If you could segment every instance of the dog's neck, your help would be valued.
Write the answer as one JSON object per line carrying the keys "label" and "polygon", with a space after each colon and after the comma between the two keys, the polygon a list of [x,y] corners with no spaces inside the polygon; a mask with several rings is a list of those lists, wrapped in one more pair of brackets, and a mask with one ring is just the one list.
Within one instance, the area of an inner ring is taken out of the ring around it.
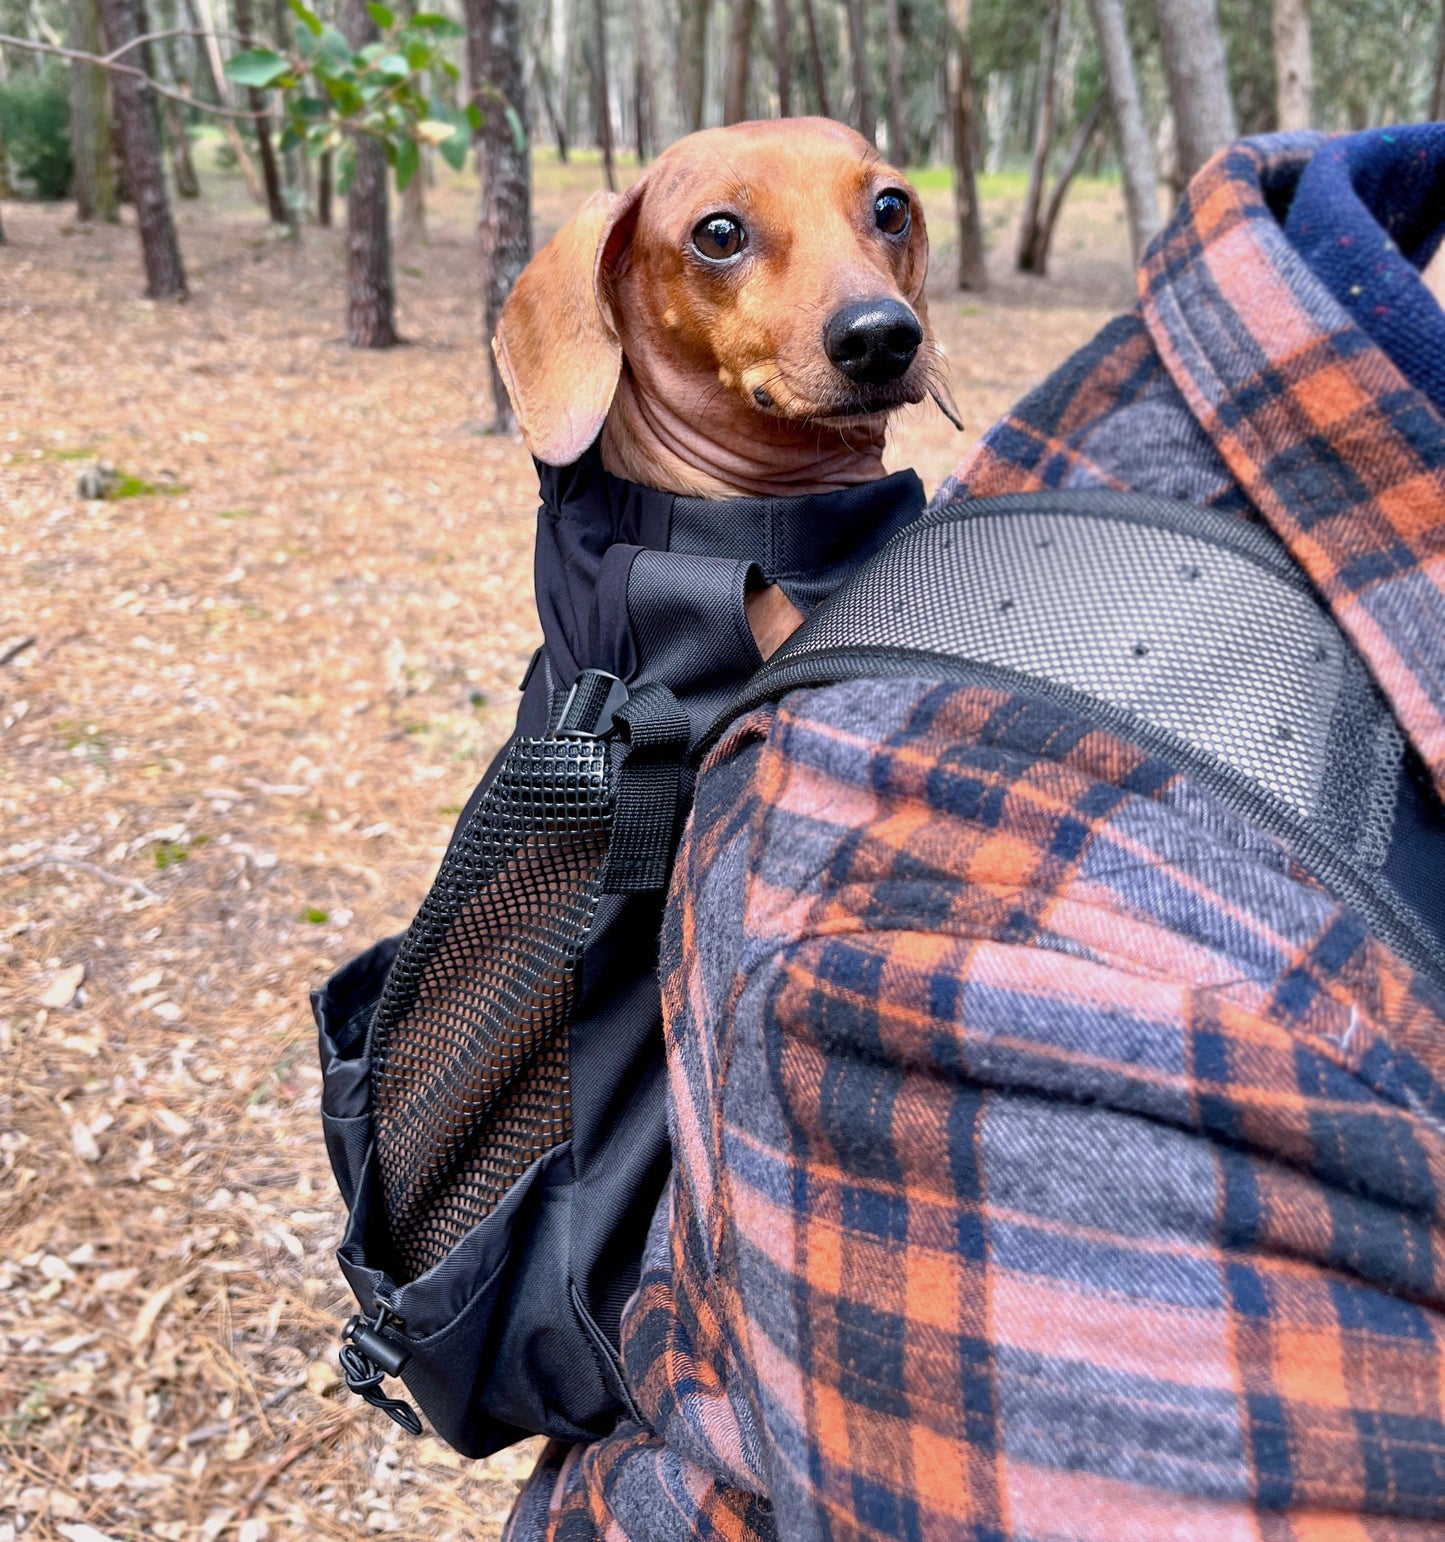
{"label": "dog's neck", "polygon": [[684,495],[717,498],[742,495],[780,497],[829,492],[882,478],[886,420],[880,416],[845,428],[792,421],[752,409],[732,391],[661,363],[643,371],[625,360],[615,397],[602,431],[601,449],[604,468],[620,478]]}

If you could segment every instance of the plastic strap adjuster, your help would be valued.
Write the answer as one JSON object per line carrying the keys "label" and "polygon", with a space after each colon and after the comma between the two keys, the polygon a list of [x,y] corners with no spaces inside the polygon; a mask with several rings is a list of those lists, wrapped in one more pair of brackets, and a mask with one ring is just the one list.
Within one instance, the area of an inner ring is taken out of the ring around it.
{"label": "plastic strap adjuster", "polygon": [[383,1377],[400,1375],[410,1357],[408,1350],[383,1332],[389,1321],[395,1320],[387,1307],[378,1301],[375,1319],[368,1323],[358,1314],[350,1319],[343,1331],[343,1344],[338,1356],[347,1387],[370,1405],[381,1410],[412,1435],[421,1435],[423,1427],[419,1416],[406,1400],[388,1398],[381,1390]]}
{"label": "plastic strap adjuster", "polygon": [[587,669],[578,674],[564,701],[556,725],[550,732],[550,737],[562,739],[599,739],[605,737],[613,730],[615,713],[629,701],[628,687],[619,679],[603,670]]}

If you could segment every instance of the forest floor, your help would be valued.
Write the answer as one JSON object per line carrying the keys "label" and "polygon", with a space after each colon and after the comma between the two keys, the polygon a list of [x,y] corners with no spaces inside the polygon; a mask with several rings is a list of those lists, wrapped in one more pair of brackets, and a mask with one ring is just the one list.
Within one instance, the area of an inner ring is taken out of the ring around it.
{"label": "forest floor", "polygon": [[[308,990],[373,938],[402,927],[423,895],[459,807],[512,722],[518,679],[539,636],[530,595],[535,475],[519,442],[491,438],[474,264],[475,186],[448,176],[429,194],[430,241],[397,252],[403,349],[367,355],[341,345],[342,232],[307,229],[300,243],[274,239],[232,176],[205,162],[206,201],[179,209],[192,298],[180,307],[143,302],[134,230],[74,227],[66,208],[7,203],[0,260],[0,1188],[0,1540],[379,1538],[495,1538],[533,1448],[464,1464],[432,1437],[413,1439],[336,1388],[335,1334],[352,1307],[332,1257],[342,1215],[322,1147]],[[1008,275],[1019,182],[984,184],[995,286],[982,298],[953,292],[948,183],[937,173],[922,179],[936,244],[929,300],[969,432],[958,437],[930,407],[902,422],[890,464],[916,464],[931,490],[980,430],[1132,298],[1118,190],[1084,182],[1069,200],[1049,281]],[[537,165],[539,242],[600,179],[596,163]],[[102,459],[132,479],[119,500],[80,501],[76,473]]]}

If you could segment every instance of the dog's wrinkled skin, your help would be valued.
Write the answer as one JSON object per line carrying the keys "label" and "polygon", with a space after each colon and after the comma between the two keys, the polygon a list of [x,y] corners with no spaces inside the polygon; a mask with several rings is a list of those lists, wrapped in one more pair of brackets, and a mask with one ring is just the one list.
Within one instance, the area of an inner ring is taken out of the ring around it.
{"label": "dog's wrinkled skin", "polygon": [[[505,307],[493,346],[525,440],[537,458],[558,466],[576,460],[602,429],[602,462],[613,474],[671,491],[710,497],[824,492],[880,477],[887,414],[930,393],[957,420],[923,298],[928,243],[921,205],[906,180],[852,130],[825,119],[795,119],[703,131],[673,144],[624,195],[595,194],[523,273]],[[894,300],[910,308],[923,337],[907,373],[880,385],[861,385],[832,365],[824,348],[824,327],[850,301]],[[735,219],[745,232],[743,250],[726,261],[708,261],[693,244],[698,222],[718,213]],[[889,189],[906,196],[911,217],[907,230],[890,236],[876,224],[875,199]]]}

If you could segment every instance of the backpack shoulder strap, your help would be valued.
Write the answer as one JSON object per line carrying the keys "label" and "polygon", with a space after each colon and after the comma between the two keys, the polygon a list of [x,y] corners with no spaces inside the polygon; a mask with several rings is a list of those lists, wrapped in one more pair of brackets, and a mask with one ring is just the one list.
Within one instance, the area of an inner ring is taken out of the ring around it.
{"label": "backpack shoulder strap", "polygon": [[1046,697],[1175,765],[1244,817],[1277,835],[1332,889],[1353,904],[1411,961],[1441,973],[1445,955],[1421,920],[1383,882],[1399,786],[1404,737],[1365,666],[1289,554],[1268,529],[1220,511],[1139,494],[1091,489],[1027,493],[947,504],[910,525],[833,594],[755,676],[699,743],[701,756],[739,714],[796,689],[887,676],[959,681]]}

